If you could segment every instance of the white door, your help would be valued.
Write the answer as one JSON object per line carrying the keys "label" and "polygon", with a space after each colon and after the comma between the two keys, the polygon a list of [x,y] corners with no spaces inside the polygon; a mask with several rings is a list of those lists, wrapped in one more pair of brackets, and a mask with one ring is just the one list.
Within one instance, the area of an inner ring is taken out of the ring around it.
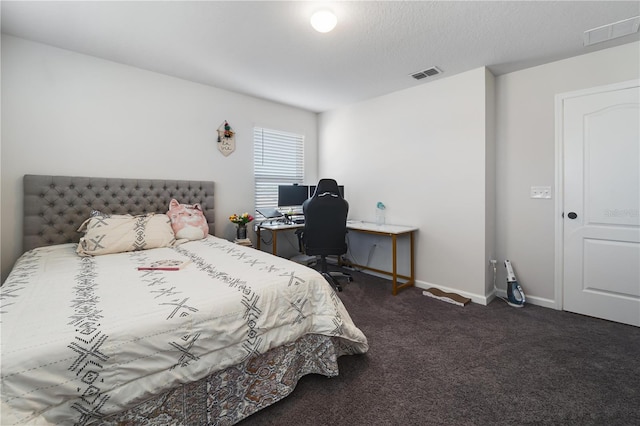
{"label": "white door", "polygon": [[640,326],[640,89],[637,83],[607,88],[578,96],[564,98],[563,104],[564,187],[563,226],[564,231],[563,306],[564,310],[623,323]]}

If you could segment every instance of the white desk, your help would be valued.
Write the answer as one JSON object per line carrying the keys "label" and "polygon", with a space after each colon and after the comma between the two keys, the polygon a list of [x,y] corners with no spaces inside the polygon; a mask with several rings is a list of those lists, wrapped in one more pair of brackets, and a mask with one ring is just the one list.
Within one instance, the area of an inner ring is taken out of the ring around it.
{"label": "white desk", "polygon": [[[418,229],[417,227],[398,225],[380,225],[370,222],[351,220],[347,222],[347,229],[356,232],[392,237],[392,271],[386,271],[364,265],[351,264],[354,267],[391,276],[393,283],[393,295],[397,294],[398,290],[415,285],[414,244],[414,234]],[[397,270],[397,237],[409,234],[410,244],[410,275],[405,275],[399,274]],[[272,253],[277,256],[277,232],[294,230],[303,228],[305,224],[289,224],[277,223],[264,223],[259,225],[257,229],[257,249],[260,250],[261,240],[261,229],[270,230],[273,236],[272,249]],[[398,279],[405,280],[403,283],[398,283]]]}
{"label": "white desk", "polygon": [[272,222],[266,221],[258,225],[256,233],[257,233],[257,249],[260,250],[261,244],[261,230],[263,229],[271,231],[272,235],[272,253],[277,256],[277,238],[278,232],[283,231],[289,231],[304,228],[304,224],[288,224],[281,222]]}
{"label": "white desk", "polygon": [[[393,283],[393,295],[397,294],[398,290],[408,287],[413,286],[415,282],[414,247],[414,234],[418,229],[417,227],[398,225],[379,225],[370,222],[356,221],[347,221],[347,228],[352,231],[391,237],[392,241],[392,271],[386,271],[364,265],[351,264],[355,267],[391,276]],[[410,276],[399,274],[397,268],[397,240],[398,236],[409,234],[410,244]],[[404,283],[398,283],[398,279],[406,280]]]}

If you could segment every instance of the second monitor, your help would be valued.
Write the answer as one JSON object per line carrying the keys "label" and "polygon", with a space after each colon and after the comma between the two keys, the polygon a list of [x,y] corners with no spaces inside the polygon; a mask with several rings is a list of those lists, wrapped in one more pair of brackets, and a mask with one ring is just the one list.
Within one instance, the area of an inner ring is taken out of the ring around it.
{"label": "second monitor", "polygon": [[[278,208],[289,207],[300,207],[306,200],[314,195],[316,189],[316,185],[311,185],[313,186],[292,184],[290,185],[278,185]],[[344,199],[344,186],[339,184],[339,190],[340,194]]]}
{"label": "second monitor", "polygon": [[305,185],[278,185],[278,207],[295,207],[300,206],[307,200],[308,196],[309,187]]}

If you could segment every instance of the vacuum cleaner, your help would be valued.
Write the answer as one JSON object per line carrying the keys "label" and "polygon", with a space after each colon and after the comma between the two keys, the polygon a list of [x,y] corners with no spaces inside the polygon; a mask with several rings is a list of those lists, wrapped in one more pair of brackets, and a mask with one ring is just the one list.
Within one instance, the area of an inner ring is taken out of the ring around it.
{"label": "vacuum cleaner", "polygon": [[524,292],[517,280],[510,262],[509,260],[505,260],[504,263],[507,273],[507,302],[510,306],[520,308],[524,306],[526,299]]}

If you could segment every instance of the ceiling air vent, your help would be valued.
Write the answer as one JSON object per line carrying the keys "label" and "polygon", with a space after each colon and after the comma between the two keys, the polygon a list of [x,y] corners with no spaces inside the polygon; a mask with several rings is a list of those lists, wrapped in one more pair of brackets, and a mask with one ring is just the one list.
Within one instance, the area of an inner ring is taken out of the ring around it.
{"label": "ceiling air vent", "polygon": [[443,71],[440,70],[436,67],[432,67],[430,68],[420,72],[412,73],[411,76],[417,80],[420,80],[424,78],[434,76],[439,74]]}
{"label": "ceiling air vent", "polygon": [[585,47],[591,45],[632,34],[638,32],[640,25],[640,16],[637,16],[591,29],[584,32],[583,43]]}

